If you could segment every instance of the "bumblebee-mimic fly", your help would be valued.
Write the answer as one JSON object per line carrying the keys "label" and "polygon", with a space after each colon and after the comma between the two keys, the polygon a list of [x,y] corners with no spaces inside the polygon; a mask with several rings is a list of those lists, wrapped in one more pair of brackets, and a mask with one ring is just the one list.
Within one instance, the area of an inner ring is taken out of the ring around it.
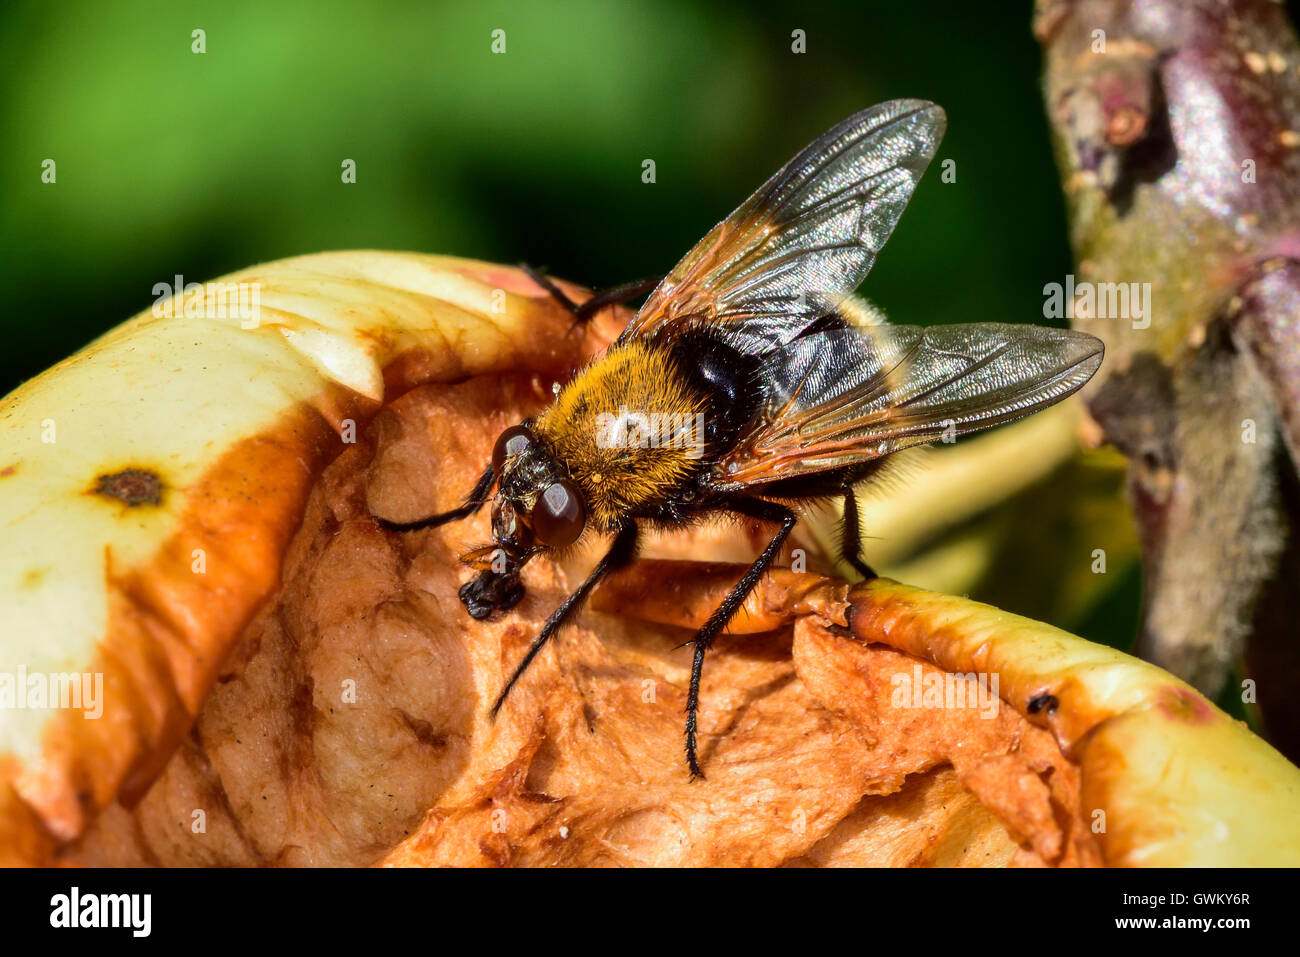
{"label": "bumblebee-mimic fly", "polygon": [[[706,652],[768,568],[796,522],[795,504],[842,496],[845,516],[841,544],[844,556],[862,575],[873,574],[860,556],[855,487],[900,449],[1010,421],[1052,404],[1079,389],[1100,366],[1104,346],[1089,334],[1024,325],[970,324],[926,328],[888,325],[842,307],[869,271],[938,147],[947,120],[938,105],[898,99],[864,110],[839,123],[794,157],[664,277],[616,341],[568,382],[547,409],[500,434],[492,459],[462,508],[396,528],[430,527],[472,514],[487,501],[493,484],[492,543],[463,558],[481,571],[459,593],[470,614],[479,619],[516,603],[523,593],[519,569],[537,553],[566,549],[588,531],[612,537],[612,545],[579,587],[553,612],[496,698],[494,716],[531,661],[606,575],[634,559],[641,526],[677,527],[719,512],[755,519],[780,528],[694,638],[685,733],[686,759],[692,779],[700,776],[696,737],[700,682]],[[583,319],[610,302],[648,291],[650,284],[630,284],[576,307],[553,283],[536,278]]]}

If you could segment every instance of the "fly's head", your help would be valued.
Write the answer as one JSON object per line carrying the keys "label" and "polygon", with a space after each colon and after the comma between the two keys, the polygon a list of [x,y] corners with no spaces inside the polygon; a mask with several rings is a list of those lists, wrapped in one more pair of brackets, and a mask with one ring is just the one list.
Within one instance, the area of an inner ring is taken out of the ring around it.
{"label": "fly's head", "polygon": [[492,509],[493,543],[470,553],[462,559],[479,570],[479,575],[461,588],[460,598],[473,618],[485,618],[494,611],[511,607],[524,596],[519,572],[529,559],[542,550],[565,548],[578,540],[586,524],[586,508],[580,490],[567,476],[563,467],[538,440],[528,421],[505,430],[498,439],[493,452],[493,470],[499,485]]}

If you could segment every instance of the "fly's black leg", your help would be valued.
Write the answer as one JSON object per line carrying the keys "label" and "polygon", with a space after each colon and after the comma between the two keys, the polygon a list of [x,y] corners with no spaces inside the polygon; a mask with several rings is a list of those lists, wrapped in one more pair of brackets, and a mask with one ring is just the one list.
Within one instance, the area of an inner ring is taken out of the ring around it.
{"label": "fly's black leg", "polygon": [[552,613],[500,692],[491,709],[491,716],[495,718],[510,692],[536,656],[572,614],[578,610],[594,586],[609,573],[629,563],[635,555],[637,542],[637,525],[628,520],[619,530],[609,551],[597,564],[583,583]]}
{"label": "fly's black leg", "polygon": [[526,263],[521,263],[520,268],[535,282],[545,290],[562,306],[576,316],[579,308],[558,285],[553,282],[543,273]]}
{"label": "fly's black leg", "polygon": [[843,523],[841,531],[841,546],[842,556],[865,580],[879,577],[874,571],[861,557],[860,526],[855,490],[850,486],[844,490]]}
{"label": "fly's black leg", "polygon": [[780,524],[780,529],[741,579],[709,618],[693,639],[694,653],[686,710],[685,752],[691,780],[704,777],[698,761],[697,748],[697,725],[700,685],[705,654],[716,637],[728,624],[778,554],[785,540],[797,521],[797,515],[790,509],[782,505],[761,500],[740,498],[719,506],[725,510],[761,520]]}
{"label": "fly's black leg", "polygon": [[587,322],[603,309],[610,306],[620,304],[644,294],[648,293],[658,286],[662,279],[662,276],[654,276],[618,285],[596,293],[578,307],[575,317],[578,322]]}
{"label": "fly's black leg", "polygon": [[490,464],[478,480],[463,505],[455,509],[411,522],[398,523],[379,518],[374,519],[383,527],[392,531],[403,532],[435,527],[465,518],[477,512],[487,500],[488,493],[491,488],[494,477],[494,468]]}
{"label": "fly's black leg", "polygon": [[619,304],[653,290],[663,277],[651,277],[623,284],[598,292],[580,305],[573,302],[563,290],[542,273],[525,264],[521,264],[521,268],[565,308],[574,314],[576,324],[584,324],[589,321],[601,310],[609,306]]}

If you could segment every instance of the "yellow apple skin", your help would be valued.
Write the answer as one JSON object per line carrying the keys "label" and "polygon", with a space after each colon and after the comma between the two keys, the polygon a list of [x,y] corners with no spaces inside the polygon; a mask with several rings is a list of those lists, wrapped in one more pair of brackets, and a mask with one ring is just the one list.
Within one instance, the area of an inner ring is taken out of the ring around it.
{"label": "yellow apple skin", "polygon": [[4,783],[59,842],[80,834],[90,816],[121,793],[127,799],[146,788],[199,708],[230,645],[278,580],[281,559],[316,474],[343,446],[343,439],[385,402],[413,385],[521,368],[560,376],[581,359],[582,336],[569,335],[572,318],[520,271],[466,260],[381,252],[343,252],[293,258],[243,270],[219,281],[257,289],[257,318],[213,315],[202,288],[144,311],[0,400],[0,587],[5,595],[0,674],[102,674],[102,715],[92,720],[63,708],[0,708],[0,765]]}
{"label": "yellow apple skin", "polygon": [[1154,665],[1044,624],[961,598],[936,594],[882,579],[856,586],[849,596],[848,623],[857,637],[890,645],[957,673],[997,673],[1001,698],[1053,732],[1064,753],[1080,764],[1084,807],[1091,809],[1094,830],[1108,866],[1300,866],[1300,770],[1249,729],[1214,706],[1191,686]]}

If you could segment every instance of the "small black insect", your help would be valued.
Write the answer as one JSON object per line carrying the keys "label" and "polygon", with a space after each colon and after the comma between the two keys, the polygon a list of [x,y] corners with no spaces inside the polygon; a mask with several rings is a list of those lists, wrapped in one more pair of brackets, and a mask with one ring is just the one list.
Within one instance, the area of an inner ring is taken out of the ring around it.
{"label": "small black insect", "polygon": [[[1104,346],[1091,335],[1026,325],[974,324],[926,328],[889,325],[845,302],[867,274],[938,147],[945,125],[944,111],[930,102],[897,99],[850,116],[801,152],[705,238],[663,279],[614,344],[572,378],[543,413],[503,432],[488,466],[462,508],[397,528],[430,527],[471,515],[487,501],[495,480],[491,543],[464,558],[481,570],[459,593],[470,614],[480,619],[522,598],[521,568],[536,553],[570,547],[588,530],[613,537],[612,546],[583,582],[551,615],[495,701],[494,716],[529,664],[603,577],[635,558],[639,526],[678,527],[719,512],[778,525],[772,539],[695,637],[684,739],[691,778],[701,777],[695,736],[704,655],[775,558],[798,518],[791,504],[842,496],[844,504],[843,556],[865,577],[874,574],[860,556],[855,488],[900,449],[1018,419],[1076,392],[1100,366]],[[552,283],[535,277],[581,320],[613,301],[648,291],[649,284],[630,284],[577,307]]]}

